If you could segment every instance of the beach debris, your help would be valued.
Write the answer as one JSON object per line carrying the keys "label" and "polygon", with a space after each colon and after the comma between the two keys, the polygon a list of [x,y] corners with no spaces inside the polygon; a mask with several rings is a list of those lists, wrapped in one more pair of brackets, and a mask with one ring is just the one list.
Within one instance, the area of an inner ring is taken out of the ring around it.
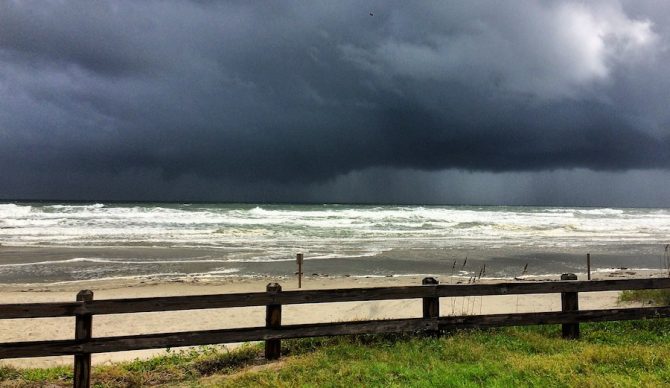
{"label": "beach debris", "polygon": [[517,276],[514,277],[514,280],[518,280],[519,281],[524,280],[528,280],[523,278],[523,276],[527,274],[528,263],[526,263],[522,271],[521,275]]}
{"label": "beach debris", "polygon": [[478,279],[479,280],[481,280],[482,276],[486,275],[485,274],[486,269],[486,265],[484,264],[480,270],[479,272]]}
{"label": "beach debris", "polygon": [[301,288],[302,284],[303,268],[302,268],[304,260],[304,254],[302,253],[297,253],[296,256],[296,262],[298,267],[298,271],[296,273],[298,276],[298,288]]}
{"label": "beach debris", "polygon": [[453,282],[453,278],[455,270],[455,265],[456,267],[457,260],[454,260],[451,270],[450,280],[449,283],[452,284]]}

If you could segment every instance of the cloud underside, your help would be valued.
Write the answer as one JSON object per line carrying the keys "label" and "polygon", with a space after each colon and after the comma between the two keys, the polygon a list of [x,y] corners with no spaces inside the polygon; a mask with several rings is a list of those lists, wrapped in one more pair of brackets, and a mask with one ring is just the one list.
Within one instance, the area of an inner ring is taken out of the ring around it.
{"label": "cloud underside", "polygon": [[[297,2],[228,2],[174,1],[56,2],[10,1],[0,4],[0,167],[8,179],[41,182],[49,173],[83,178],[69,182],[74,191],[94,175],[146,174],[147,179],[174,180],[184,176],[253,186],[258,182],[324,184],[345,175],[372,169],[438,171],[446,169],[500,173],[579,169],[604,172],[670,168],[668,32],[665,21],[670,15],[670,4],[650,2],[481,2],[427,3],[342,1],[316,5]],[[1,188],[8,197],[12,188]]]}

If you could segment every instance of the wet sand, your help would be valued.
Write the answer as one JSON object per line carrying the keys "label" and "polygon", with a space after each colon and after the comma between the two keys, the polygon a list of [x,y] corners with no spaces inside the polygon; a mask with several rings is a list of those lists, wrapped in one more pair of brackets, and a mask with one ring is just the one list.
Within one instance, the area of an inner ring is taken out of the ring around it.
{"label": "wet sand", "polygon": [[[188,248],[142,247],[24,247],[0,246],[0,290],[12,285],[32,282],[44,284],[79,283],[102,279],[130,283],[142,281],[146,283],[181,281],[192,282],[196,280],[225,282],[237,277],[267,278],[292,276],[296,269],[294,255],[285,255],[267,259],[256,257],[255,251],[247,252],[200,247]],[[577,249],[549,249],[540,251],[523,247],[460,249],[398,247],[370,256],[318,258],[305,253],[305,271],[307,275],[317,274],[343,278],[347,275],[402,276],[449,273],[456,261],[455,274],[474,277],[485,264],[487,277],[507,278],[518,276],[527,264],[529,274],[558,276],[566,272],[584,272],[586,268],[586,252],[591,252],[593,268],[626,267],[640,269],[661,267],[662,246],[637,246],[618,246],[608,249],[589,250],[585,247]],[[467,266],[461,266],[467,257]]]}

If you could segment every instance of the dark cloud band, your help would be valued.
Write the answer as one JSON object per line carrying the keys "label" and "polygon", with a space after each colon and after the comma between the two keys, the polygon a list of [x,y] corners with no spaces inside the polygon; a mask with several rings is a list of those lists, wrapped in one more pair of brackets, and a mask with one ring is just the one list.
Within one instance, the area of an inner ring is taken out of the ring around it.
{"label": "dark cloud band", "polygon": [[[158,171],[163,180],[189,176],[231,182],[322,183],[341,175],[372,168],[437,170],[450,169],[497,172],[580,168],[609,171],[670,168],[669,114],[666,108],[670,93],[667,51],[661,51],[670,36],[662,21],[670,14],[670,6],[632,3],[566,2],[411,4],[383,1],[364,6],[357,2],[338,2],[318,5],[295,2],[52,2],[2,2],[0,10],[0,165],[4,174],[29,178],[35,171],[82,176],[89,174],[123,174],[132,171]],[[75,188],[85,181],[69,183]]]}

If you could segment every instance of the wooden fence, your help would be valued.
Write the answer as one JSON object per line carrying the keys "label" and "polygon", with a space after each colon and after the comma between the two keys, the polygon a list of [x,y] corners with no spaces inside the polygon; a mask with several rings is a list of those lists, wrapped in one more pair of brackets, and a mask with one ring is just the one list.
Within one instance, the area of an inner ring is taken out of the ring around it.
{"label": "wooden fence", "polygon": [[[79,291],[74,302],[6,304],[0,305],[0,319],[59,317],[75,316],[75,338],[70,340],[15,342],[0,344],[0,359],[30,357],[74,355],[74,387],[88,387],[90,382],[91,353],[97,353],[265,340],[265,357],[272,360],[280,357],[280,339],[341,335],[423,331],[435,333],[445,329],[544,324],[562,324],[564,338],[578,338],[580,322],[631,320],[670,317],[670,306],[597,310],[578,310],[578,292],[584,292],[670,288],[670,278],[582,281],[577,281],[575,275],[565,273],[559,281],[520,283],[441,285],[433,278],[424,278],[421,285],[411,286],[291,291],[283,291],[278,283],[270,283],[264,292],[99,300],[94,300],[92,290]],[[103,337],[92,337],[92,315],[241,307],[266,306],[266,326],[230,329]],[[281,325],[282,305],[384,300],[422,299],[424,316],[415,318],[308,324]],[[562,311],[479,315],[440,316],[439,297],[456,297],[498,295],[541,294],[561,293]]]}

